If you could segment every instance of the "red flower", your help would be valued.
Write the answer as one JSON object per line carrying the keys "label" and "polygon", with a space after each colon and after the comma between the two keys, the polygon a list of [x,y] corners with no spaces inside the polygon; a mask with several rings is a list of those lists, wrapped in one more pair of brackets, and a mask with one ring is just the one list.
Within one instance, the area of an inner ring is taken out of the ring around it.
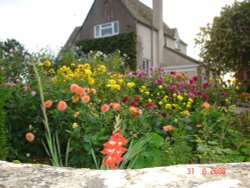
{"label": "red flower", "polygon": [[134,101],[136,102],[140,102],[140,96],[136,95],[134,97]]}
{"label": "red flower", "polygon": [[152,102],[151,102],[147,104],[147,108],[149,109],[153,109],[155,106],[156,105]]}
{"label": "red flower", "polygon": [[123,103],[126,103],[128,101],[129,97],[128,96],[124,96],[122,100]]}
{"label": "red flower", "polygon": [[122,156],[126,151],[127,149],[122,147],[122,146],[127,144],[127,140],[121,135],[121,130],[118,130],[118,132],[113,132],[111,137],[107,142],[103,144],[105,147],[101,152],[101,153],[106,155],[106,157],[103,163],[103,165],[105,165],[109,167],[111,169],[117,169],[117,168],[122,160],[123,160]]}
{"label": "red flower", "polygon": [[137,104],[135,100],[131,100],[130,102],[130,106],[132,106],[136,107]]}

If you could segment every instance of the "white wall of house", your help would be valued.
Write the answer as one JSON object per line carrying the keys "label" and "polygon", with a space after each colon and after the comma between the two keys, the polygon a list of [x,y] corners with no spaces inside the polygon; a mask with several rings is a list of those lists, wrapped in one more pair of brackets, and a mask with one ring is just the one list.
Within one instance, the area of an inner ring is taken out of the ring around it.
{"label": "white wall of house", "polygon": [[[154,62],[156,62],[156,53],[157,55],[156,42],[157,32],[154,30],[150,30],[152,29],[140,23],[137,23],[137,36],[140,44],[136,47],[139,48],[136,50],[140,53],[137,60],[138,61],[138,65],[140,65],[144,59],[151,60],[152,65],[154,65]],[[153,45],[152,43],[153,40]],[[153,62],[152,60],[153,57]]]}

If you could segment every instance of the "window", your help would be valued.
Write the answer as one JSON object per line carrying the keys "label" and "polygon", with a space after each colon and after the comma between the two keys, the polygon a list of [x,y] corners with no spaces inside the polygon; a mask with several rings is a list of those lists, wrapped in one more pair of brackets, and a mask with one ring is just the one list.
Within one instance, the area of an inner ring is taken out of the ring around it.
{"label": "window", "polygon": [[113,21],[115,22],[103,23],[105,24],[95,25],[94,28],[94,37],[97,38],[106,37],[115,35],[119,34],[119,21]]}
{"label": "window", "polygon": [[142,67],[144,71],[148,74],[149,74],[151,65],[151,61],[147,59],[144,59],[142,63]]}
{"label": "window", "polygon": [[175,38],[175,49],[180,50],[180,40],[177,38]]}

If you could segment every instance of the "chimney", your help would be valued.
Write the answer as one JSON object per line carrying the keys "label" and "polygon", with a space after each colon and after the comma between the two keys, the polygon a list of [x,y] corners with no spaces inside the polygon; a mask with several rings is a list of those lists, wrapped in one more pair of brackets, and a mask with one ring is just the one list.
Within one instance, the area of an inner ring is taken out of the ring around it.
{"label": "chimney", "polygon": [[161,0],[153,0],[153,27],[156,29],[163,28],[163,1]]}
{"label": "chimney", "polygon": [[156,52],[155,54],[154,52],[154,63],[153,61],[154,66],[158,68],[161,66],[163,66],[163,57],[164,45],[164,41],[163,22],[163,1],[161,0],[152,0],[153,2],[153,16],[152,25],[155,30],[156,28],[156,41],[153,40],[153,48],[155,48],[155,50],[152,50]]}

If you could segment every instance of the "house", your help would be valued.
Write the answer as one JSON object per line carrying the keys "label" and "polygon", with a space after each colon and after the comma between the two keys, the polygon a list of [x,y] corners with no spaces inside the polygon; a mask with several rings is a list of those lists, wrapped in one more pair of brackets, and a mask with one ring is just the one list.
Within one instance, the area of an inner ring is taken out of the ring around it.
{"label": "house", "polygon": [[75,28],[64,47],[71,47],[80,41],[96,38],[109,37],[120,34],[132,32],[136,33],[137,39],[137,60],[137,68],[143,69],[148,73],[151,66],[158,68],[163,66],[167,72],[174,71],[184,73],[190,77],[198,74],[199,70],[199,62],[186,54],[187,44],[181,40],[176,28],[173,29],[163,22],[163,0],[153,0],[153,10],[138,0],[95,0],[82,26]]}

